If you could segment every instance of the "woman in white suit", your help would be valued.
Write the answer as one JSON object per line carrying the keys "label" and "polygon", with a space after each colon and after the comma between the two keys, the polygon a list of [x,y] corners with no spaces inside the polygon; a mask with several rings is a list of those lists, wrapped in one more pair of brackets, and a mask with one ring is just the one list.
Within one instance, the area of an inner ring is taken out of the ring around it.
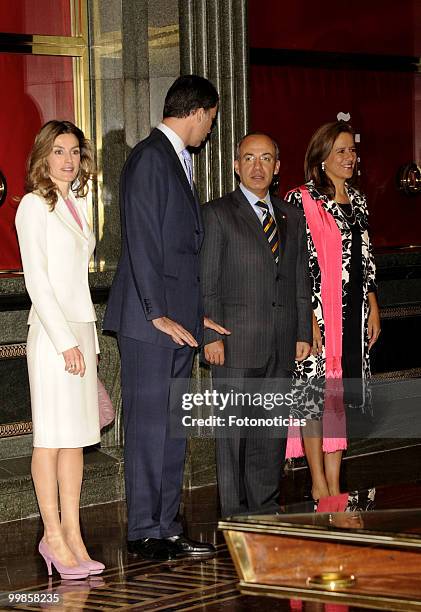
{"label": "woman in white suit", "polygon": [[[39,551],[45,560],[49,574],[53,564],[63,578],[82,578],[102,572],[104,565],[90,558],[81,536],[79,518],[79,504],[83,470],[83,447],[99,443],[100,437],[97,384],[97,353],[99,353],[95,322],[96,318],[88,283],[88,263],[95,246],[95,239],[87,220],[85,199],[88,181],[94,169],[92,150],[82,131],[68,121],[51,121],[44,125],[37,136],[28,162],[27,193],[20,202],[16,217],[16,222],[26,287],[32,302],[28,323],[27,356],[32,408],[33,436],[32,475],[44,528],[44,535],[39,545]],[[59,513],[58,496],[60,500],[61,518]]]}

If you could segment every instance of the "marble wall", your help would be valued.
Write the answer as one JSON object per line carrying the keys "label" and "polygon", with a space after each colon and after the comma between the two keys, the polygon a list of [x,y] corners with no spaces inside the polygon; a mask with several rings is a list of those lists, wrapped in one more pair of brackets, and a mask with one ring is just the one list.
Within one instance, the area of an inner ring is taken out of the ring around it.
{"label": "marble wall", "polygon": [[150,131],[161,119],[165,93],[180,71],[179,46],[178,0],[108,0],[104,2],[90,0],[90,18],[92,70],[91,77],[94,135],[98,156],[99,172],[97,186],[97,209],[95,218],[98,240],[96,255],[96,271],[113,270],[118,262],[120,247],[120,225],[118,195],[119,176],[125,160],[137,142],[148,135]]}

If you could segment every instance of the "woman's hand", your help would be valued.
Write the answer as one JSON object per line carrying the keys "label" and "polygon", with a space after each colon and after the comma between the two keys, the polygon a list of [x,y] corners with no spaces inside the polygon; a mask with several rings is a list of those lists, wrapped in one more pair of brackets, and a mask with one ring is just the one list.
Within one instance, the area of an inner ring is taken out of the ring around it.
{"label": "woman's hand", "polygon": [[379,310],[376,295],[373,291],[368,294],[369,305],[368,326],[368,336],[369,342],[368,347],[369,351],[375,343],[377,341],[381,331],[380,318]]}
{"label": "woman's hand", "polygon": [[83,355],[77,346],[63,352],[62,354],[65,361],[65,370],[70,374],[76,375],[80,374],[81,378],[85,375],[86,368]]}
{"label": "woman's hand", "polygon": [[296,344],[296,355],[295,357],[296,361],[300,362],[307,358],[309,356],[311,349],[310,344],[306,342],[298,341]]}
{"label": "woman's hand", "polygon": [[315,356],[322,353],[323,346],[322,342],[322,338],[320,328],[313,310],[313,317],[312,315],[313,323],[313,341],[312,348],[311,352],[313,356]]}

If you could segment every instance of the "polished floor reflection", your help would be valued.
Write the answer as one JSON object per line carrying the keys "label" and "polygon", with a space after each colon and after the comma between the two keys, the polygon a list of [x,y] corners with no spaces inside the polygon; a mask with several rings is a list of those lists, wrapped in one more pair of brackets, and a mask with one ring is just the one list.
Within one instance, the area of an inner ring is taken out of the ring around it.
{"label": "polished floor reflection", "polygon": [[[55,575],[48,581],[44,562],[35,550],[41,534],[40,519],[30,519],[0,525],[0,584],[1,610],[6,609],[7,594],[20,591],[22,603],[14,605],[15,609],[28,610],[50,609],[57,611],[129,610],[134,611],[174,611],[197,610],[209,612],[299,611],[306,612],[355,612],[358,608],[352,607],[259,597],[243,596],[236,590],[237,575],[221,534],[217,529],[218,507],[215,486],[195,490],[184,497],[183,511],[188,533],[191,537],[213,542],[217,547],[217,557],[205,561],[185,560],[168,563],[152,563],[127,555],[125,540],[126,516],[124,503],[117,503],[87,508],[82,511],[82,523],[88,547],[93,557],[103,561],[107,567],[103,575],[86,581],[63,582]],[[421,507],[421,487],[417,481],[411,483],[376,487],[372,509]],[[295,499],[284,507],[290,512],[307,510],[311,510],[312,501],[297,503]],[[41,604],[32,601],[34,592],[43,594],[45,602]],[[358,493],[357,500],[367,500],[367,490]],[[55,597],[60,602],[48,604]],[[28,594],[25,603],[22,594]]]}

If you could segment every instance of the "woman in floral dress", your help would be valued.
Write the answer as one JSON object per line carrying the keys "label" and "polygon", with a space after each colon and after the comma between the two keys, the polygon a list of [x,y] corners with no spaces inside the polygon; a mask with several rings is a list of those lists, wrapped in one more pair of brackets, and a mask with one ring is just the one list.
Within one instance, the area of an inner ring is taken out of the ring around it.
{"label": "woman in floral dress", "polygon": [[362,406],[366,400],[364,382],[370,375],[369,350],[377,340],[380,332],[380,320],[376,296],[375,267],[368,231],[368,214],[365,197],[357,188],[357,158],[353,129],[343,120],[322,125],[311,138],[305,157],[305,185],[290,191],[285,199],[302,209],[305,213],[313,297],[313,350],[306,360],[296,364],[295,377],[303,394],[300,408],[308,424],[300,433],[290,431],[287,448],[287,458],[299,456],[305,453],[312,477],[312,495],[315,500],[326,496],[339,494],[339,478],[342,453],[346,446],[346,433],[342,394],[338,389],[343,379],[344,403]]}

